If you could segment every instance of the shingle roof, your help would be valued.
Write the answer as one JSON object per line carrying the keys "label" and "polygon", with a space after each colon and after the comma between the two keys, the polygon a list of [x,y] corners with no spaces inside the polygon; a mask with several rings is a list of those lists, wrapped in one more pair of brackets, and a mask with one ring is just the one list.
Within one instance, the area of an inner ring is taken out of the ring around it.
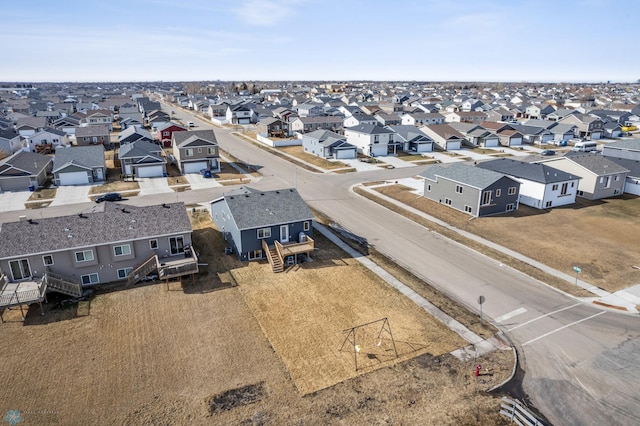
{"label": "shingle roof", "polygon": [[66,165],[71,163],[90,168],[105,167],[104,147],[101,145],[94,145],[90,146],[63,147],[56,149],[54,159],[53,172]]}
{"label": "shingle roof", "polygon": [[188,144],[195,142],[193,141],[201,140],[207,142],[202,145],[217,144],[216,136],[213,130],[199,130],[195,131],[174,132],[172,135],[173,139],[178,147]]}
{"label": "shingle roof", "polygon": [[569,151],[564,156],[579,165],[589,170],[598,175],[604,175],[618,173],[626,173],[628,170],[605,157],[604,156],[590,153],[576,153]]}
{"label": "shingle roof", "polygon": [[223,197],[239,230],[264,227],[313,219],[313,214],[297,191],[293,188],[269,191],[260,191],[244,186],[241,191],[226,193]]}
{"label": "shingle roof", "polygon": [[629,170],[629,175],[636,178],[640,178],[640,161],[631,159],[611,157],[605,157],[621,166]]}
{"label": "shingle roof", "polygon": [[121,145],[119,151],[118,155],[120,159],[127,158],[136,158],[148,156],[152,156],[160,161],[164,161],[163,160],[159,152],[163,150],[156,144],[143,140],[139,140],[134,142],[128,143]]}
{"label": "shingle roof", "polygon": [[562,171],[541,163],[531,163],[505,158],[500,158],[479,163],[477,167],[501,173],[507,175],[535,182],[547,184],[557,182],[564,182],[570,180],[577,180],[581,177]]}
{"label": "shingle roof", "polygon": [[143,207],[127,206],[116,203],[104,202],[83,213],[81,217],[77,215],[38,219],[31,221],[9,222],[1,225],[0,238],[4,243],[0,246],[0,258],[23,256],[28,254],[43,253],[135,240],[191,232],[191,227],[184,203],[175,203]]}
{"label": "shingle roof", "polygon": [[352,131],[365,134],[391,134],[395,133],[391,130],[381,126],[377,124],[361,124],[345,129],[345,131]]}
{"label": "shingle roof", "polygon": [[438,165],[432,166],[419,175],[435,182],[438,176],[452,181],[463,183],[473,188],[483,189],[491,185],[505,176],[501,173],[490,170],[484,169],[461,163],[453,163],[446,165]]}
{"label": "shingle roof", "polygon": [[108,126],[104,125],[91,125],[89,126],[76,127],[75,133],[76,137],[83,137],[100,136],[109,135],[109,130]]}
{"label": "shingle roof", "polygon": [[397,125],[388,127],[396,133],[406,141],[423,140],[433,140],[419,129],[412,125]]}
{"label": "shingle roof", "polygon": [[[31,175],[37,175],[52,161],[51,157],[45,155],[23,151],[19,151],[0,162],[0,166],[10,165],[14,168],[24,171]],[[5,167],[1,167],[0,169],[5,169]]]}
{"label": "shingle roof", "polygon": [[614,148],[618,149],[627,150],[640,151],[640,139],[624,139],[619,141],[608,142],[605,146],[608,148]]}

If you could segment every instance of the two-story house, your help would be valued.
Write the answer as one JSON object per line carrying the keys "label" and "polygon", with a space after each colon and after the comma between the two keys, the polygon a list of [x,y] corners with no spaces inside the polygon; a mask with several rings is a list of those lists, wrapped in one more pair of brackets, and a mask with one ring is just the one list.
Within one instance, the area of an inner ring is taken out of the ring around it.
{"label": "two-story house", "polygon": [[233,252],[243,261],[259,259],[266,257],[269,261],[274,272],[280,272],[287,263],[295,263],[302,254],[308,257],[314,251],[313,230],[313,214],[297,191],[293,188],[268,191],[260,191],[245,186],[237,190],[226,193],[221,197],[210,202],[211,218]]}
{"label": "two-story house", "polygon": [[519,203],[539,209],[546,209],[566,205],[574,204],[578,189],[580,177],[552,167],[543,163],[529,163],[506,158],[501,158],[478,163],[477,167],[501,173],[510,177],[520,182]]}
{"label": "two-story house", "polygon": [[110,144],[110,134],[109,127],[105,125],[93,125],[91,126],[87,126],[77,127],[75,131],[76,145],[79,146],[95,145],[100,144],[106,146]]}
{"label": "two-story house", "polygon": [[367,124],[345,128],[345,137],[350,144],[356,146],[359,153],[368,156],[384,156],[388,155],[389,149],[389,143],[393,143],[395,132],[379,125]]}
{"label": "two-story house", "polygon": [[120,162],[122,174],[126,176],[134,176],[140,178],[160,177],[167,176],[166,169],[166,160],[163,154],[162,148],[158,145],[144,139],[141,139],[130,142],[121,144],[118,155]]}
{"label": "two-story house", "polygon": [[175,132],[172,135],[172,140],[173,154],[176,160],[176,165],[183,174],[192,173],[199,173],[203,168],[215,172],[220,171],[219,154],[219,148],[215,134],[213,130],[199,130],[197,131]]}
{"label": "two-story house", "polygon": [[475,217],[494,215],[517,210],[518,204],[520,183],[514,179],[497,172],[476,167],[462,163],[453,163],[445,165],[434,165],[419,175],[425,178],[424,197]]}

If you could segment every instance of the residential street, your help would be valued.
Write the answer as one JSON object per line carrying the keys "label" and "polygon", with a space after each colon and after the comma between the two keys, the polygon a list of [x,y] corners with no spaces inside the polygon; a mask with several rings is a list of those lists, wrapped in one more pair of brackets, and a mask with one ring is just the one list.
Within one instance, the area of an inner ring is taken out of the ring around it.
{"label": "residential street", "polygon": [[[233,136],[230,130],[215,128],[217,139],[222,149],[250,164],[257,165],[263,177],[250,185],[260,189],[275,189],[295,186],[308,204],[352,232],[364,238],[377,249],[473,311],[479,312],[478,298],[481,294],[487,299],[482,308],[484,316],[501,328],[518,349],[521,367],[524,372],[523,387],[532,404],[554,424],[640,424],[640,373],[632,364],[640,347],[640,317],[597,309],[587,303],[568,296],[470,249],[450,240],[353,193],[350,186],[363,182],[411,177],[423,171],[427,166],[401,168],[342,174],[322,174],[309,172]],[[232,189],[223,186],[182,192],[150,193],[123,201],[135,205],[147,205],[170,201],[182,201],[188,204],[205,203]],[[35,210],[0,212],[0,221],[14,221],[20,215],[35,218],[77,213],[95,204],[83,203]],[[213,127],[181,110],[176,110],[178,118],[193,120],[198,129]]]}

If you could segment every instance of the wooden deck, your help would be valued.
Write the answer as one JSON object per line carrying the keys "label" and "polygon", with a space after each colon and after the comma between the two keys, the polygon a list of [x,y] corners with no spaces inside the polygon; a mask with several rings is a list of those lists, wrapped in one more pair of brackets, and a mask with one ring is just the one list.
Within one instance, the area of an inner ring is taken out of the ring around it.
{"label": "wooden deck", "polygon": [[293,257],[293,263],[296,263],[298,254],[306,254],[308,257],[315,248],[315,244],[313,239],[307,235],[304,242],[298,242],[282,243],[278,241],[274,241],[274,246],[270,247],[268,245],[264,240],[262,241],[263,249],[271,266],[273,272],[283,272],[287,258]]}
{"label": "wooden deck", "polygon": [[46,280],[35,280],[16,282],[9,282],[6,276],[2,275],[0,278],[0,321],[2,321],[2,310],[9,308],[19,306],[24,320],[25,316],[21,306],[36,303],[40,304],[42,314],[45,314],[42,310],[42,302],[45,298],[47,287]]}

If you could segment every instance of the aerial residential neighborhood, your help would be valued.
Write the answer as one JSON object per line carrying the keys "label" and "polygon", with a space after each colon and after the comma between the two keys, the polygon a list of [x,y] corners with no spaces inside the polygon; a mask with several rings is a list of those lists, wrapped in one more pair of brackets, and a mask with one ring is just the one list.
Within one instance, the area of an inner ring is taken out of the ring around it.
{"label": "aerial residential neighborhood", "polygon": [[[4,219],[0,229],[1,313],[4,326],[61,318],[54,308],[68,302],[71,306],[94,305],[105,296],[163,286],[170,293],[179,285],[187,295],[203,285],[226,291],[228,279],[241,289],[255,280],[290,285],[313,292],[313,285],[327,282],[305,276],[320,266],[329,282],[336,260],[326,238],[327,230],[344,243],[369,253],[368,241],[323,218],[308,202],[309,192],[298,187],[305,184],[305,173],[328,177],[362,176],[356,195],[420,210],[461,227],[464,221],[505,221],[503,243],[513,250],[531,253],[518,245],[510,246],[511,226],[530,227],[546,215],[563,218],[571,210],[602,215],[598,202],[614,201],[624,212],[640,192],[640,88],[636,85],[483,84],[342,82],[338,83],[262,82],[250,92],[225,83],[202,83],[194,93],[176,84],[48,84],[7,87],[0,92],[0,127],[2,146],[0,165],[0,209]],[[277,286],[246,299],[285,364],[296,370],[304,359],[278,340],[262,309],[275,309],[263,300]],[[314,373],[302,369],[291,378],[302,393],[341,382],[352,375],[330,375],[317,382],[306,382]],[[633,312],[629,299],[603,285],[595,304]],[[278,158],[302,170],[268,186],[274,165],[266,157]],[[505,342],[499,340],[479,353],[490,362]],[[325,317],[333,302],[327,300],[308,318]],[[509,367],[486,384],[512,381]],[[354,339],[369,326],[351,323]],[[533,254],[539,252],[544,240],[530,241]],[[554,276],[536,277],[562,289]],[[234,278],[214,279],[212,275],[229,274]],[[360,360],[354,343],[356,370]],[[455,356],[467,361],[464,350]],[[587,280],[607,282],[594,275]],[[561,256],[547,262],[554,267]],[[297,302],[287,302],[293,312]],[[588,271],[588,263],[576,262]],[[490,222],[473,222],[488,227]]]}
{"label": "aerial residential neighborhood", "polygon": [[40,1],[2,3],[0,17],[3,57],[0,75],[0,360],[0,422],[9,425],[506,425],[640,425],[640,371],[636,364],[640,344],[640,57],[638,51],[640,3],[624,1],[507,2],[494,0],[367,2],[244,0],[229,2],[110,1],[71,5]]}

